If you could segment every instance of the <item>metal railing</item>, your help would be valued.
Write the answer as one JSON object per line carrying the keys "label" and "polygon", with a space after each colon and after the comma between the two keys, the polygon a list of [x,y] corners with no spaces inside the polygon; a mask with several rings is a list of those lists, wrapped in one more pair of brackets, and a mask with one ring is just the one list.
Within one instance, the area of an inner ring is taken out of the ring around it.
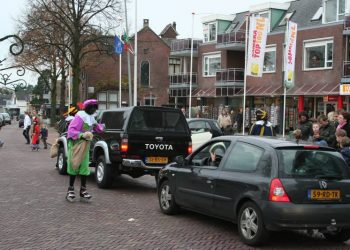
{"label": "metal railing", "polygon": [[216,82],[219,83],[239,82],[244,82],[244,69],[240,68],[231,68],[227,69],[222,69],[217,71],[216,74]]}
{"label": "metal railing", "polygon": [[[190,81],[190,73],[181,73],[177,74],[169,75],[169,80],[170,86],[185,85],[189,85]],[[192,73],[192,84],[195,85],[197,84],[197,73]]]}
{"label": "metal railing", "polygon": [[344,61],[343,66],[343,78],[350,78],[350,61]]}
{"label": "metal railing", "polygon": [[349,30],[350,28],[350,15],[346,15],[348,16],[345,16],[344,21],[344,29]]}
{"label": "metal railing", "polygon": [[[171,42],[171,51],[182,51],[191,50],[191,39],[182,39],[180,40],[175,40]],[[193,40],[193,50],[198,50],[199,44],[203,43],[202,42],[202,40]]]}
{"label": "metal railing", "polygon": [[236,31],[228,33],[218,34],[217,37],[217,43],[220,44],[240,43],[245,43],[245,31],[241,30],[237,31]]}

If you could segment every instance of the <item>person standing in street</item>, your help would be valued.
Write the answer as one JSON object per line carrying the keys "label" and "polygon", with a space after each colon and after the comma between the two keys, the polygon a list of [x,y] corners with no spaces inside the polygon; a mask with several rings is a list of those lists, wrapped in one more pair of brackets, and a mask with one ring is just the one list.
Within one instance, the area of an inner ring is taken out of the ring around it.
{"label": "person standing in street", "polygon": [[240,133],[242,132],[243,116],[243,108],[240,108],[238,113],[237,114],[235,118],[235,123],[237,127],[237,132]]}
{"label": "person standing in street", "polygon": [[221,129],[225,136],[226,135],[232,134],[232,124],[231,117],[228,113],[226,109],[223,109],[221,114],[219,115],[218,120],[219,125]]}
{"label": "person standing in street", "polygon": [[336,140],[335,135],[336,130],[333,124],[329,122],[328,117],[325,115],[321,115],[318,117],[318,121],[320,125],[319,134],[318,138],[315,134],[314,137],[317,137],[317,139],[321,140],[325,140],[327,142],[328,146],[335,148],[336,144]]}
{"label": "person standing in street", "polygon": [[47,149],[47,144],[48,130],[46,124],[43,123],[41,126],[40,132],[42,141],[43,141],[44,147],[44,149]]}
{"label": "person standing in street", "polygon": [[69,175],[69,185],[67,193],[66,198],[69,202],[73,202],[75,200],[74,183],[77,175],[80,175],[81,183],[80,196],[83,201],[89,201],[92,196],[87,192],[86,183],[87,176],[90,174],[89,165],[89,150],[86,151],[84,155],[81,156],[81,163],[77,168],[73,167],[73,148],[79,144],[88,141],[92,140],[92,132],[96,132],[98,133],[103,132],[104,128],[103,124],[98,124],[95,119],[94,115],[98,108],[98,104],[97,100],[93,99],[89,99],[84,102],[84,110],[79,111],[74,117],[74,118],[69,124],[67,137],[68,141],[68,151],[67,168],[67,172]]}
{"label": "person standing in street", "polygon": [[299,115],[299,123],[297,127],[297,129],[300,129],[301,131],[301,139],[304,141],[308,141],[312,135],[312,123],[313,122],[309,121],[309,117],[306,112],[301,112]]}
{"label": "person standing in street", "polygon": [[23,136],[24,136],[26,140],[26,144],[30,144],[29,132],[31,127],[31,120],[29,116],[27,111],[25,111],[24,123],[23,130]]}
{"label": "person standing in street", "polygon": [[181,110],[184,116],[187,118],[186,112],[186,108],[184,107],[182,107]]}
{"label": "person standing in street", "polygon": [[268,115],[266,111],[261,109],[257,109],[256,112],[256,121],[251,128],[249,135],[266,136],[273,136],[274,134],[273,130],[272,125],[268,120]]}
{"label": "person standing in street", "polygon": [[33,119],[33,126],[32,143],[32,151],[36,150],[37,151],[39,150],[40,134],[40,128],[38,116]]}

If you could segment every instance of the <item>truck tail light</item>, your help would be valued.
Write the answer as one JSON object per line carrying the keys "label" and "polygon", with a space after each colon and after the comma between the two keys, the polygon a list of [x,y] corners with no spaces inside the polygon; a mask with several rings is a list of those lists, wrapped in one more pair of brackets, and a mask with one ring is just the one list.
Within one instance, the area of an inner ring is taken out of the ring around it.
{"label": "truck tail light", "polygon": [[276,178],[271,181],[270,188],[269,197],[269,201],[276,202],[290,202],[290,200],[280,180],[281,179]]}
{"label": "truck tail light", "polygon": [[121,151],[122,153],[126,153],[128,150],[128,139],[122,139],[121,146]]}
{"label": "truck tail light", "polygon": [[192,142],[189,142],[188,147],[187,153],[190,154],[191,154],[193,149],[192,148]]}

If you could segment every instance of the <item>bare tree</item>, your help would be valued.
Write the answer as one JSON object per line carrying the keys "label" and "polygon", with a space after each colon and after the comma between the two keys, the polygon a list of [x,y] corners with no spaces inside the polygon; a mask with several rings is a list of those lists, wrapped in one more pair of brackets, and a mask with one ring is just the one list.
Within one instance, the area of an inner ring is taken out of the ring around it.
{"label": "bare tree", "polygon": [[75,105],[79,99],[79,89],[81,73],[81,63],[83,59],[88,53],[95,52],[105,53],[109,51],[107,37],[114,33],[119,24],[118,17],[121,11],[121,5],[120,0],[32,0],[33,6],[44,9],[46,18],[45,23],[54,29],[54,32],[59,31],[64,33],[64,41],[59,42],[51,40],[48,44],[53,46],[62,51],[67,51],[67,53],[63,53],[66,62],[71,66],[73,74],[73,94],[72,101]]}

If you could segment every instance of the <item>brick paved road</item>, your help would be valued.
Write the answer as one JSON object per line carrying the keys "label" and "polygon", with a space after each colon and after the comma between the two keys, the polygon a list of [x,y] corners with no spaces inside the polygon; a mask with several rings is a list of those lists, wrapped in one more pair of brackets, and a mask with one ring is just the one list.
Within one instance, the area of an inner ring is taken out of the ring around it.
{"label": "brick paved road", "polygon": [[[24,139],[21,134],[22,130],[15,125],[7,126],[0,131],[0,137],[6,141],[4,148],[0,149],[0,217],[0,249],[249,249],[240,243],[235,227],[230,223],[189,212],[184,212],[176,216],[166,216],[160,213],[156,193],[154,177],[144,177],[134,180],[127,177],[119,177],[115,186],[109,190],[98,189],[91,176],[88,182],[88,187],[93,196],[93,201],[89,204],[77,202],[72,204],[65,201],[65,195],[68,182],[68,176],[59,176],[54,167],[55,162],[48,157],[48,151],[31,152],[30,148],[24,144]],[[332,244],[320,238],[312,238],[299,233],[279,233],[274,235],[274,240],[264,249],[350,249],[350,244]]]}

